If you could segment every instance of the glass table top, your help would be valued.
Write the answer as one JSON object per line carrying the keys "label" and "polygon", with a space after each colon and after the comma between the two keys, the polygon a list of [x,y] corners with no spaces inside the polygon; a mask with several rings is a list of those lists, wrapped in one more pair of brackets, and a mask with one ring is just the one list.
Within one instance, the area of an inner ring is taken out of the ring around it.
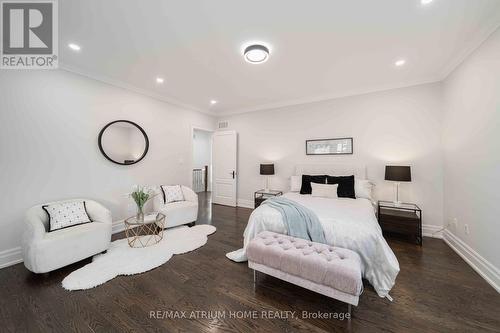
{"label": "glass table top", "polygon": [[420,209],[416,204],[408,203],[398,203],[400,204],[390,201],[379,201],[378,203],[380,208],[392,208],[396,209],[413,210],[420,210]]}
{"label": "glass table top", "polygon": [[166,216],[160,213],[154,213],[152,214],[148,214],[144,215],[144,220],[142,221],[137,220],[137,219],[136,215],[128,218],[124,220],[125,224],[132,225],[140,225],[156,223],[162,221],[165,217]]}

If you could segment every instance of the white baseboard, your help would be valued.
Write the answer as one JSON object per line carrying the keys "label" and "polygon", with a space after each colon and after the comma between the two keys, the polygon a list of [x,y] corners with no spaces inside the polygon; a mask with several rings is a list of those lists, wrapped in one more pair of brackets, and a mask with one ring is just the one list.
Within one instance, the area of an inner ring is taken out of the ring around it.
{"label": "white baseboard", "polygon": [[10,249],[0,252],[0,269],[3,268],[17,264],[23,261],[22,256],[22,251],[21,247],[17,247]]}
{"label": "white baseboard", "polygon": [[237,206],[240,207],[254,209],[254,202],[253,200],[243,199],[237,199]]}
{"label": "white baseboard", "polygon": [[112,234],[115,234],[121,232],[125,230],[125,227],[124,220],[117,220],[119,221],[114,221],[112,224]]}
{"label": "white baseboard", "polygon": [[430,225],[423,224],[422,227],[422,235],[426,237],[429,237],[441,239],[443,238],[443,228],[442,226]]}
{"label": "white baseboard", "polygon": [[500,270],[480,255],[475,251],[468,245],[459,238],[449,231],[447,229],[443,234],[443,238],[447,245],[455,251],[465,261],[499,293],[500,293]]}

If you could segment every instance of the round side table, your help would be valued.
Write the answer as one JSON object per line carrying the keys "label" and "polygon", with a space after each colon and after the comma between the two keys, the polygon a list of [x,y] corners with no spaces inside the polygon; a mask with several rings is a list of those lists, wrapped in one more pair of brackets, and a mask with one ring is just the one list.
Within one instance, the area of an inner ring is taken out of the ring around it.
{"label": "round side table", "polygon": [[165,215],[158,213],[144,216],[144,221],[139,221],[135,216],[125,219],[125,233],[130,247],[139,248],[147,247],[159,243],[163,238],[165,222]]}

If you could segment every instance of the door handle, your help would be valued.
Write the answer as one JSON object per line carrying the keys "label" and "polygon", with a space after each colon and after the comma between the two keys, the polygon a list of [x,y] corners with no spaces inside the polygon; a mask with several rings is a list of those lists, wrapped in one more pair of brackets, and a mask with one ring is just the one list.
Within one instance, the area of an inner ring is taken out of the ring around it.
{"label": "door handle", "polygon": [[235,179],[235,171],[234,170],[230,173],[232,174],[232,178]]}

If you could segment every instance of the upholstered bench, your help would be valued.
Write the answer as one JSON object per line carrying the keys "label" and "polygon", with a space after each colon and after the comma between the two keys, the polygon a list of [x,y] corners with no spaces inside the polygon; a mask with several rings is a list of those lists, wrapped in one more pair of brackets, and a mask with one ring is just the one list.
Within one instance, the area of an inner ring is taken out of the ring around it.
{"label": "upholstered bench", "polygon": [[247,248],[248,266],[254,270],[254,283],[255,281],[255,271],[261,272],[349,304],[349,313],[351,304],[357,306],[359,297],[363,290],[361,271],[361,261],[358,254],[348,249],[334,247],[264,230],[251,241]]}

